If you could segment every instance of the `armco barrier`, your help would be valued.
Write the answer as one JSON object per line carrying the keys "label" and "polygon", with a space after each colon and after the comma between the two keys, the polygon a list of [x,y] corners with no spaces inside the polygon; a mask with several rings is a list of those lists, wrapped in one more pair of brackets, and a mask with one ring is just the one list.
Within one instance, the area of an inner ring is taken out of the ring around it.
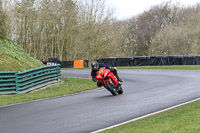
{"label": "armco barrier", "polygon": [[35,89],[37,89],[50,84],[55,83],[60,81],[61,74],[60,73],[60,65],[55,65],[53,66],[48,66],[32,69],[22,72],[0,72],[0,95],[5,94],[21,94],[26,93]]}
{"label": "armco barrier", "polygon": [[0,72],[0,94],[14,94],[16,93],[16,89],[15,78],[16,72]]}

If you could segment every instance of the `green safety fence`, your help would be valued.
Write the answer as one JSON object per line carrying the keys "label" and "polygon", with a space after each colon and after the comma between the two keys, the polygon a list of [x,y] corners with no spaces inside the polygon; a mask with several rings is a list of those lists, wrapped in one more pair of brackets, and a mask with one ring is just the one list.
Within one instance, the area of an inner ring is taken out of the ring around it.
{"label": "green safety fence", "polygon": [[16,72],[0,72],[0,94],[12,94],[16,93],[16,87],[15,78]]}
{"label": "green safety fence", "polygon": [[60,82],[61,74],[60,75],[61,70],[60,69],[60,65],[55,65],[51,66],[46,66],[38,68],[32,69],[26,71],[20,72],[0,72],[0,95],[7,94],[21,94],[26,93],[31,91],[45,86],[53,83]]}

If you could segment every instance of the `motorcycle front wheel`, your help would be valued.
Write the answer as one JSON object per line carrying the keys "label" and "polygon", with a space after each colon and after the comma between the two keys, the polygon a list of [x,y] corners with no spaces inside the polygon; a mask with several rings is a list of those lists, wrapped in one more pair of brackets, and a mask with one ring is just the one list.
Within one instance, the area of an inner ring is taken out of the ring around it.
{"label": "motorcycle front wheel", "polygon": [[120,88],[117,93],[119,94],[123,94],[123,90],[121,86],[120,87]]}
{"label": "motorcycle front wheel", "polygon": [[111,95],[115,95],[113,96],[117,95],[117,93],[114,89],[112,85],[111,85],[109,81],[104,82],[106,83],[107,89],[113,94]]}

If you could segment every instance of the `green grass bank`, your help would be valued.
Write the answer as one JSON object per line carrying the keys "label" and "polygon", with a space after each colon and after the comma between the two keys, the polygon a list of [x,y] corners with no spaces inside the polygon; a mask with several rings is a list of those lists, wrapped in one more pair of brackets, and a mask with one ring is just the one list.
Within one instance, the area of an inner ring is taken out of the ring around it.
{"label": "green grass bank", "polygon": [[12,41],[0,35],[0,71],[14,71],[18,72],[22,71],[27,70],[38,67],[43,66],[42,62],[38,60],[34,57],[26,53],[23,48],[22,48],[18,45]]}

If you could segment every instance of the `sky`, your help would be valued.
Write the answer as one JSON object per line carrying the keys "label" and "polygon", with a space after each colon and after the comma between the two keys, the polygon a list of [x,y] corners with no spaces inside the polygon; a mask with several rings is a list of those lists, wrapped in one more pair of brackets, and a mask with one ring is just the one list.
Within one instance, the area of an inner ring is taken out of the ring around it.
{"label": "sky", "polygon": [[[117,19],[122,20],[120,19],[125,19],[129,18],[133,16],[137,16],[138,14],[142,13],[146,10],[148,10],[151,6],[159,4],[163,2],[166,2],[170,0],[107,0],[110,6],[114,8],[116,13]],[[200,3],[200,0],[173,0],[174,3],[179,2],[184,5],[186,6],[189,5],[193,5],[197,3]]]}

